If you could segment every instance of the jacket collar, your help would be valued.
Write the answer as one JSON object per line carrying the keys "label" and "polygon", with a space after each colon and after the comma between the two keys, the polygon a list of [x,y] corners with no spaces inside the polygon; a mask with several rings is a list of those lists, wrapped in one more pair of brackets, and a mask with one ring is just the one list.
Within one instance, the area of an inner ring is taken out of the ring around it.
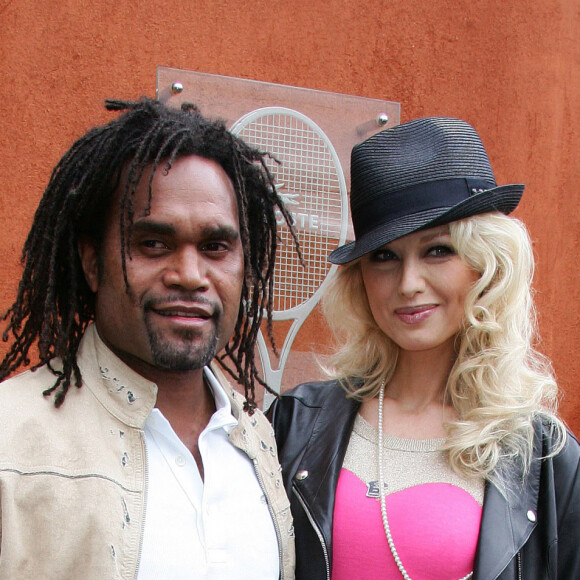
{"label": "jacket collar", "polygon": [[534,445],[535,449],[529,472],[523,482],[512,476],[506,477],[511,489],[504,494],[491,482],[487,483],[477,552],[475,560],[473,580],[493,580],[497,578],[521,549],[530,536],[537,524],[541,463],[538,445],[541,449],[540,434],[536,428]]}
{"label": "jacket collar", "polygon": [[210,369],[223,389],[230,402],[232,414],[239,422],[241,418],[245,416],[243,413],[243,405],[245,398],[238,392],[234,389],[226,376],[218,364],[214,360],[209,366]]}
{"label": "jacket collar", "polygon": [[228,433],[228,438],[233,445],[246,452],[252,461],[256,456],[258,451],[257,446],[253,440],[247,436],[247,429],[250,422],[255,426],[255,421],[252,421],[248,415],[243,412],[243,405],[245,398],[232,387],[224,373],[215,361],[211,363],[210,368],[217,380],[223,388],[230,402],[232,414],[237,422]]}
{"label": "jacket collar", "polygon": [[115,417],[127,426],[142,429],[148,416],[155,405],[157,394],[157,386],[137,373],[117,357],[104,343],[99,337],[94,324],[90,324],[84,334],[78,352],[77,359],[83,378],[83,382],[100,403]]}
{"label": "jacket collar", "polygon": [[[100,338],[94,324],[90,324],[86,329],[79,348],[77,359],[83,378],[83,382],[102,405],[114,416],[128,426],[142,429],[148,416],[156,404],[157,386],[133,370],[111,351]],[[233,388],[217,364],[213,361],[209,366],[229,398],[233,415],[243,427],[249,419],[243,411],[244,397]]]}

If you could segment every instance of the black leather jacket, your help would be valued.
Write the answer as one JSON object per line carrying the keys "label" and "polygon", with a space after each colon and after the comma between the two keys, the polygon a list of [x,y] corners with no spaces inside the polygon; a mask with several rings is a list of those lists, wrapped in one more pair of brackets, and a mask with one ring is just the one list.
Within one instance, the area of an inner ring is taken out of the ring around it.
{"label": "black leather jacket", "polygon": [[[538,460],[550,451],[551,439],[548,428],[537,422],[534,457],[529,475],[518,494],[510,494],[509,502],[493,484],[486,483],[482,519],[475,562],[473,580],[519,580],[580,580],[580,447],[573,435],[569,435],[565,449],[554,458]],[[295,525],[297,561],[296,580],[330,580],[332,557],[332,525],[335,489],[359,404],[345,396],[344,390],[334,381],[301,385],[274,402],[269,413],[275,431],[286,490],[290,499]]]}

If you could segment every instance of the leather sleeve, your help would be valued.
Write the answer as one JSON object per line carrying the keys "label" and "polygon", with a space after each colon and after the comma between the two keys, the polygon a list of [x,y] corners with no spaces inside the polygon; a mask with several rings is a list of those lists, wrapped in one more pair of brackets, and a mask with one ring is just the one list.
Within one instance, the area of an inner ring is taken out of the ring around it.
{"label": "leather sleeve", "polygon": [[[558,578],[580,578],[580,445],[574,436],[569,432],[565,448],[553,459],[555,492],[558,527],[557,560]],[[553,558],[554,547],[550,546],[550,554]]]}

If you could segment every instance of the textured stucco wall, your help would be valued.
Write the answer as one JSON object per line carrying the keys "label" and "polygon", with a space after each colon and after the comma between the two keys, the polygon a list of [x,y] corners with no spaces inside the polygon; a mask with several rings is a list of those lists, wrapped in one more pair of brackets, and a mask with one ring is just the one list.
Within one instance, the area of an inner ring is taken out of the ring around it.
{"label": "textured stucco wall", "polygon": [[580,298],[577,258],[580,253],[580,212],[575,178],[579,173],[578,103],[580,78],[579,5],[577,0],[508,1],[494,0],[356,0],[304,1],[177,0],[171,3],[94,0],[90,3],[38,0],[1,0],[0,5],[1,132],[0,213],[2,270],[0,277],[0,309],[10,305],[19,273],[19,252],[35,208],[53,166],[76,137],[95,124],[109,119],[101,104],[106,97],[134,98],[144,94],[154,96],[156,67],[160,65],[360,95],[401,102],[403,121],[425,115],[449,115],[466,119],[476,126],[488,149],[499,183],[522,181],[527,184],[524,201],[515,214],[527,222],[534,241],[537,258],[536,288],[543,342],[540,348],[552,358],[565,395],[562,410],[572,427],[580,433],[580,397],[576,386],[580,368],[580,338],[577,308]]}

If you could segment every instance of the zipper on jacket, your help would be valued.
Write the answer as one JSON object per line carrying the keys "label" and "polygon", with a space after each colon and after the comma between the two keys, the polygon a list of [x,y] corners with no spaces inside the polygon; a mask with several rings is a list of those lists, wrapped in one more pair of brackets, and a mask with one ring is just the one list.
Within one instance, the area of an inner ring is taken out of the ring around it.
{"label": "zipper on jacket", "polygon": [[516,559],[517,575],[518,580],[522,580],[522,558],[521,553],[519,550],[516,555]]}
{"label": "zipper on jacket", "polygon": [[277,539],[280,573],[280,579],[284,580],[285,577],[284,572],[284,565],[282,557],[282,538],[278,523],[269,498],[263,482],[263,479],[259,470],[257,457],[251,460],[252,461],[258,482],[264,494],[274,527]]}
{"label": "zipper on jacket", "polygon": [[140,432],[140,438],[143,452],[144,464],[144,476],[143,499],[143,508],[139,546],[134,578],[137,580],[138,577],[143,548],[147,503],[148,479],[149,475],[147,453],[147,447],[145,441],[145,436],[142,429]]}
{"label": "zipper on jacket", "polygon": [[326,576],[327,580],[330,580],[330,565],[328,553],[324,538],[320,529],[315,522],[310,512],[298,490],[295,487],[293,482],[292,487],[292,491],[297,498],[305,512],[313,528],[319,539],[323,552],[325,562],[326,570]]}

